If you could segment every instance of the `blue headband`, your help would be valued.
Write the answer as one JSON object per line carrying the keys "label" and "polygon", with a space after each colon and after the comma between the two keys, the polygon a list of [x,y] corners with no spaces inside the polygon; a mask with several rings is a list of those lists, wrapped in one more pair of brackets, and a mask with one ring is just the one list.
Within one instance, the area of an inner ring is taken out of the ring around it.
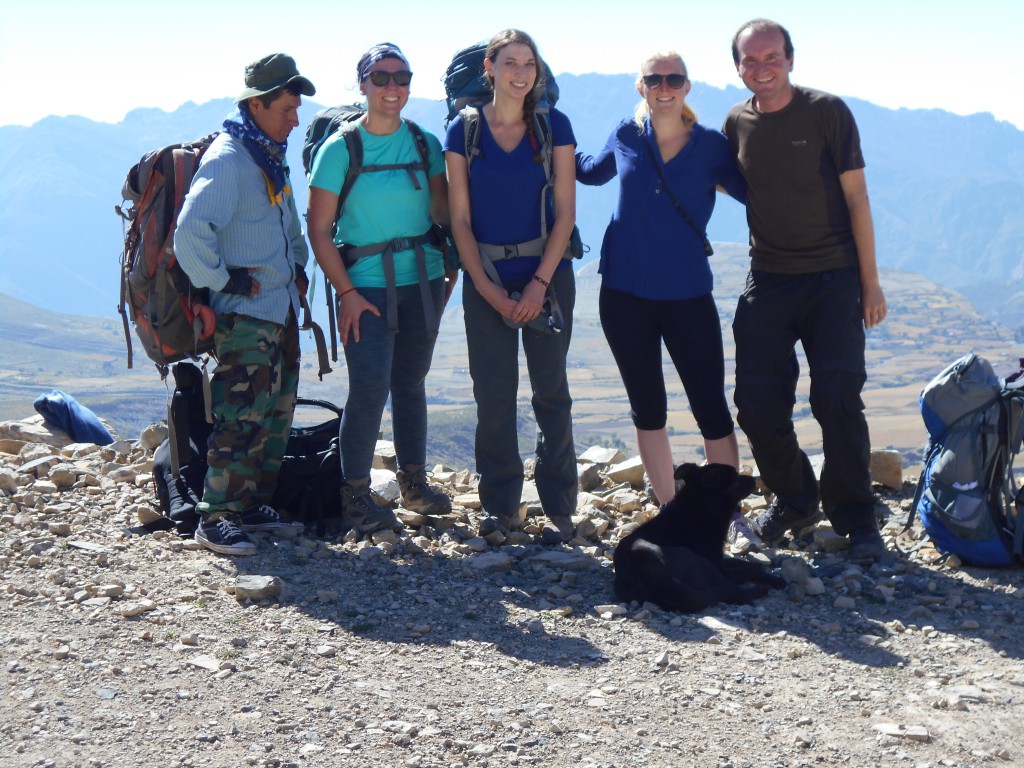
{"label": "blue headband", "polygon": [[377,44],[373,46],[363,54],[357,65],[357,74],[360,82],[365,79],[371,67],[383,59],[392,58],[399,59],[408,66],[408,61],[397,45],[386,42]]}

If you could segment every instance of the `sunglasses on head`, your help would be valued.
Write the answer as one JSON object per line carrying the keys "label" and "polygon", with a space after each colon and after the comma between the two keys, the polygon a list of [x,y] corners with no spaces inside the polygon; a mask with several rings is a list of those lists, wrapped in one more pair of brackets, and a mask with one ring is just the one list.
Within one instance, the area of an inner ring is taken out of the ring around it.
{"label": "sunglasses on head", "polygon": [[409,86],[413,73],[407,70],[393,72],[373,71],[368,73],[364,76],[364,80],[369,79],[374,86],[381,87],[387,86],[389,82],[393,80],[396,85],[402,87]]}
{"label": "sunglasses on head", "polygon": [[657,74],[649,74],[643,76],[643,82],[649,88],[655,88],[661,86],[663,82],[666,82],[669,88],[678,90],[684,87],[688,77],[684,74],[671,74],[667,75]]}

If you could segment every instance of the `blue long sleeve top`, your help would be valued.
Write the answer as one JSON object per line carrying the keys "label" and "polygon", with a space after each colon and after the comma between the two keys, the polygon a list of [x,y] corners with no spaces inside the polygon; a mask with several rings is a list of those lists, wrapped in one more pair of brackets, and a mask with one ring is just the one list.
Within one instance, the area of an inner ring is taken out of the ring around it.
{"label": "blue long sleeve top", "polygon": [[[576,153],[577,181],[600,186],[618,174],[620,187],[619,198],[602,242],[600,269],[604,286],[651,300],[677,300],[697,297],[713,291],[713,277],[703,245],[703,235],[715,205],[716,185],[721,185],[732,197],[745,202],[745,184],[738,170],[725,135],[695,123],[688,144],[667,163],[663,163],[649,120],[642,133],[631,117],[618,124],[597,156]],[[702,234],[680,216],[663,186],[653,162],[658,162],[674,196]]]}
{"label": "blue long sleeve top", "polygon": [[[299,296],[295,282],[295,265],[306,266],[308,251],[289,182],[279,203],[271,203],[266,178],[241,141],[222,132],[204,154],[180,213],[174,238],[175,256],[195,286],[211,289],[210,305],[217,314],[234,312],[284,325],[290,308],[300,317]],[[228,268],[256,268],[253,277],[260,283],[260,293],[252,298],[219,292],[228,282]]]}

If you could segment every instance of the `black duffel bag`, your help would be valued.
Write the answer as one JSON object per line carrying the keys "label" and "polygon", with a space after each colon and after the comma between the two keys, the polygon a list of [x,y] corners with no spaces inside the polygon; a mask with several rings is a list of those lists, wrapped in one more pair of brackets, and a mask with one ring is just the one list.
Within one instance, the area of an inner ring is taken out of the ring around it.
{"label": "black duffel bag", "polygon": [[328,526],[337,527],[341,519],[341,501],[340,490],[342,476],[338,438],[342,409],[328,401],[298,398],[295,405],[319,407],[331,412],[331,418],[314,426],[292,426],[274,495],[271,504],[276,510],[287,513],[292,520],[304,523],[309,530],[315,528],[316,536],[323,537]]}

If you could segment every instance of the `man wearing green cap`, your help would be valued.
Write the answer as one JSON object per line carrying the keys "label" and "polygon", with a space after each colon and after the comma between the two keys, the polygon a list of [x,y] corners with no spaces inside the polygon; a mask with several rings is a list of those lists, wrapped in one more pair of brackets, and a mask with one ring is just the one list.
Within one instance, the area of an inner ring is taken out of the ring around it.
{"label": "man wearing green cap", "polygon": [[213,551],[235,555],[252,555],[256,548],[245,531],[274,531],[288,526],[269,505],[290,431],[299,376],[298,312],[307,284],[304,268],[309,254],[294,201],[285,156],[288,135],[298,124],[297,112],[303,96],[315,95],[314,84],[299,74],[293,58],[277,52],[252,63],[245,70],[245,88],[237,100],[237,109],[224,121],[223,130],[204,154],[179,216],[174,242],[177,259],[195,286],[210,289],[210,304],[216,315],[215,347],[218,363],[211,380],[211,401],[214,423],[208,446],[208,466],[195,540]]}

